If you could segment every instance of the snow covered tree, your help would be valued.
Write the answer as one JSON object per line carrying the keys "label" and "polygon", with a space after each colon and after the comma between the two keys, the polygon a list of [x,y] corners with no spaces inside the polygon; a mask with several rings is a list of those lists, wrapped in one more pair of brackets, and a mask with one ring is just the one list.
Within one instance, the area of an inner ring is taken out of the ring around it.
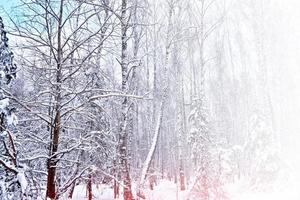
{"label": "snow covered tree", "polygon": [[17,123],[17,119],[15,113],[14,114],[15,108],[10,105],[9,96],[10,85],[13,79],[16,78],[16,72],[17,68],[15,64],[13,59],[14,57],[8,45],[8,40],[4,26],[2,18],[0,16],[0,85],[0,153],[0,198],[4,200],[15,199],[22,199],[26,192],[26,181],[24,171],[18,161],[17,155],[17,151],[15,142],[15,138],[12,132],[15,131],[15,126]]}
{"label": "snow covered tree", "polygon": [[[27,84],[24,94],[18,97],[14,96],[22,112],[21,119],[24,140],[19,140],[25,155],[22,159],[32,168],[32,172],[43,190],[46,189],[46,198],[55,199],[62,198],[67,192],[70,197],[75,185],[89,176],[94,163],[90,161],[90,155],[96,151],[102,157],[105,148],[99,148],[103,143],[112,142],[109,138],[114,138],[107,121],[108,116],[104,109],[109,106],[103,98],[107,98],[106,94],[113,90],[104,90],[103,77],[109,79],[100,61],[103,61],[101,51],[105,41],[110,37],[115,25],[112,12],[108,13],[106,6],[107,1],[101,1],[96,5],[91,5],[84,1],[63,0],[57,1],[31,1],[21,4],[20,9],[25,10],[26,14],[19,12],[17,21],[23,21],[27,23],[21,23],[10,32],[22,41],[18,47],[23,50],[19,52],[23,74]],[[103,160],[97,167],[102,168],[106,164]],[[35,13],[44,13],[36,17]],[[101,101],[101,105],[96,104]]]}
{"label": "snow covered tree", "polygon": [[[121,115],[119,131],[118,138],[118,155],[119,167],[121,178],[124,184],[124,190],[123,194],[124,200],[132,200],[133,198],[132,189],[132,185],[130,173],[129,150],[129,137],[130,137],[128,128],[129,119],[130,103],[128,97],[123,97],[121,104]],[[121,24],[121,60],[120,62],[122,78],[122,85],[121,89],[124,94],[127,94],[129,90],[128,78],[130,72],[128,68],[129,67],[128,48],[128,31],[129,27],[128,18],[129,13],[128,12],[128,0],[122,0],[121,9],[121,16],[120,20]]]}
{"label": "snow covered tree", "polygon": [[193,181],[194,181],[191,188],[192,195],[200,196],[202,200],[203,199],[209,199],[209,190],[210,176],[209,172],[210,168],[211,154],[210,149],[212,140],[211,133],[209,129],[208,117],[202,99],[194,99],[192,103],[192,109],[188,118],[190,125],[189,138],[189,142],[191,150],[191,157],[194,170],[196,177]]}

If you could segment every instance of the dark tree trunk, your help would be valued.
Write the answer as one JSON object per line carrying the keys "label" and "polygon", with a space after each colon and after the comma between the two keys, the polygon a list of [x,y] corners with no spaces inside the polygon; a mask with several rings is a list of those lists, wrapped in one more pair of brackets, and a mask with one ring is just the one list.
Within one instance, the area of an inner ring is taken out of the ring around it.
{"label": "dark tree trunk", "polygon": [[114,181],[114,199],[120,198],[119,197],[119,185],[115,179]]}
{"label": "dark tree trunk", "polygon": [[55,178],[56,172],[57,156],[56,154],[58,150],[58,146],[60,130],[60,123],[61,121],[60,116],[60,112],[58,109],[54,122],[55,126],[53,130],[52,139],[52,143],[50,151],[50,157],[47,162],[47,169],[48,173],[47,182],[47,190],[46,194],[48,198],[53,199],[57,198],[56,197],[56,193]]}
{"label": "dark tree trunk", "polygon": [[55,116],[53,124],[53,130],[51,134],[51,143],[49,151],[49,158],[47,161],[47,172],[48,170],[47,184],[46,199],[49,198],[52,200],[57,198],[55,181],[56,177],[56,165],[58,161],[57,159],[57,155],[59,142],[59,138],[61,126],[61,93],[62,71],[62,58],[63,52],[61,43],[62,29],[63,6],[64,0],[61,0],[60,3],[59,17],[58,21],[57,46],[57,59],[56,80],[57,84],[55,90],[55,105],[54,109],[55,113]]}
{"label": "dark tree trunk", "polygon": [[88,200],[92,200],[93,196],[92,191],[92,177],[93,176],[89,175],[87,185],[87,194]]}
{"label": "dark tree trunk", "polygon": [[75,185],[76,187],[76,182],[74,182],[71,186],[69,191],[68,198],[71,199],[72,199],[74,193]]}
{"label": "dark tree trunk", "polygon": [[180,190],[183,191],[185,190],[185,179],[184,172],[182,168],[180,168],[179,176],[180,182]]}

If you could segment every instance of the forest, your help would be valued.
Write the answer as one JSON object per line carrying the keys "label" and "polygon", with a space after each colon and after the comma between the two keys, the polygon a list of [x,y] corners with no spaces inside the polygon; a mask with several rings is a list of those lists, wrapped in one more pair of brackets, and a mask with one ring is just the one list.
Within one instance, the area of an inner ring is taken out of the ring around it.
{"label": "forest", "polygon": [[299,76],[300,30],[296,28],[300,23],[295,14],[300,5],[294,0],[288,0],[286,4],[279,0],[130,0],[0,0],[0,200],[90,200],[94,199],[109,200],[260,200],[298,200],[300,195],[296,187],[300,169],[300,158],[294,158],[299,150],[297,143],[300,126],[298,121],[300,110]]}

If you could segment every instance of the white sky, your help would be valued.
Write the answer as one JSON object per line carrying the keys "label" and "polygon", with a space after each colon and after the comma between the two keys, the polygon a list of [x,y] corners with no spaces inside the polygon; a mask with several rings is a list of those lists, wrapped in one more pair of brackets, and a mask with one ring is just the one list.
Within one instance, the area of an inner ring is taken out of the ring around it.
{"label": "white sky", "polygon": [[300,0],[272,0],[269,2],[273,3],[271,13],[274,17],[270,22],[271,28],[269,30],[275,38],[275,42],[271,45],[270,52],[271,65],[270,70],[274,76],[273,85],[273,99],[279,134],[281,135],[282,145],[286,157],[290,162],[295,164],[297,171],[300,171],[300,155],[298,156],[300,149]]}

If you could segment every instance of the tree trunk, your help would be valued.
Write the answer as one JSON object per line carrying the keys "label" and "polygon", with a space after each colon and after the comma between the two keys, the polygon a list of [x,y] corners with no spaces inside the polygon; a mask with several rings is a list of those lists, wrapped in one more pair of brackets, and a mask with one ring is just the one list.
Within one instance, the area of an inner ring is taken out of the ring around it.
{"label": "tree trunk", "polygon": [[56,169],[57,157],[55,154],[56,154],[58,149],[58,145],[60,129],[60,113],[58,110],[58,114],[57,112],[54,122],[55,126],[53,132],[52,139],[52,143],[50,151],[50,157],[47,162],[47,169],[48,173],[47,182],[47,188],[46,197],[50,198],[51,199],[55,199],[56,197],[55,177],[56,173]]}
{"label": "tree trunk", "polygon": [[115,179],[114,181],[114,199],[120,198],[119,197],[119,185]]}
{"label": "tree trunk", "polygon": [[76,182],[74,182],[70,187],[69,193],[68,194],[68,198],[71,199],[72,199],[74,193],[75,185],[76,187]]}
{"label": "tree trunk", "polygon": [[185,177],[183,169],[180,167],[179,175],[180,185],[180,190],[183,191],[185,190]]}
{"label": "tree trunk", "polygon": [[[133,199],[131,187],[131,183],[129,166],[128,151],[128,132],[127,127],[128,119],[129,101],[128,97],[124,97],[122,104],[121,115],[121,120],[119,134],[118,151],[119,155],[119,159],[121,178],[124,183],[124,192],[123,194],[124,200],[131,200]],[[122,44],[121,54],[121,58],[122,82],[122,92],[126,94],[128,91],[128,72],[127,49],[127,39],[128,41],[127,34],[128,24],[126,15],[127,5],[127,0],[122,0],[121,21],[121,32],[122,36],[121,40]]]}
{"label": "tree trunk", "polygon": [[49,198],[52,200],[57,198],[56,192],[55,179],[56,173],[57,155],[59,142],[59,138],[61,126],[61,94],[62,68],[62,52],[63,54],[61,42],[62,28],[63,6],[63,4],[64,0],[61,0],[60,5],[58,28],[57,43],[57,61],[56,78],[56,82],[57,84],[55,90],[55,116],[53,126],[53,130],[51,136],[51,143],[50,147],[49,158],[47,162],[47,172],[48,170],[47,184],[46,199]]}
{"label": "tree trunk", "polygon": [[[161,126],[163,115],[164,104],[166,96],[167,95],[164,95],[160,107],[158,115],[157,123],[155,128],[155,132],[153,137],[151,147],[149,151],[143,167],[141,177],[140,182],[138,185],[138,191],[137,189],[138,194],[142,193],[141,190],[141,189],[143,186],[148,171],[156,149],[157,148],[158,140],[160,133]],[[152,179],[152,175],[149,180],[150,182],[150,189],[153,190],[153,186],[154,182]]]}
{"label": "tree trunk", "polygon": [[88,177],[87,188],[87,194],[88,200],[92,200],[93,196],[92,191],[92,177],[90,173]]}

